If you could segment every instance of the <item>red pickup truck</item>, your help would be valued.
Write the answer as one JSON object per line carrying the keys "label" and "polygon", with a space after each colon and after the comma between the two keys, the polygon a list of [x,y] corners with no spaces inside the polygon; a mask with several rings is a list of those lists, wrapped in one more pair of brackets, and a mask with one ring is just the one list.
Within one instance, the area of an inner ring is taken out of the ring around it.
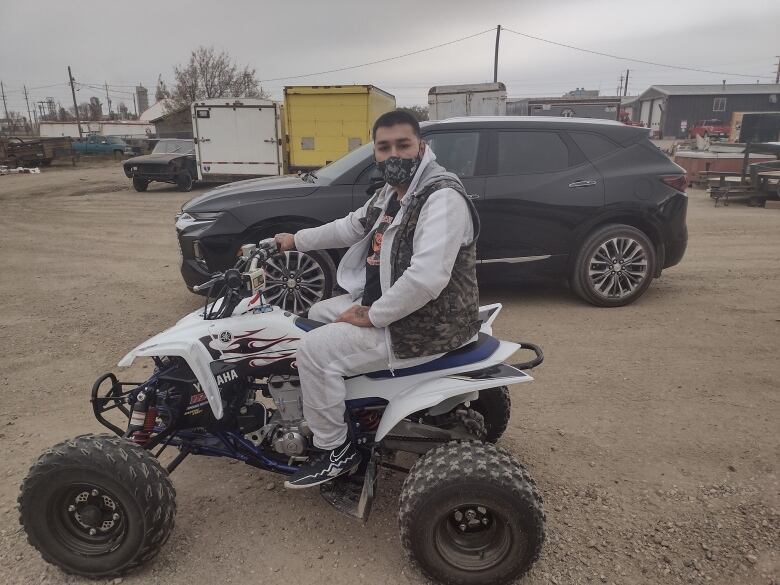
{"label": "red pickup truck", "polygon": [[719,119],[710,119],[700,121],[689,130],[689,134],[690,138],[695,138],[696,136],[722,138],[727,138],[730,132],[730,127],[726,125]]}

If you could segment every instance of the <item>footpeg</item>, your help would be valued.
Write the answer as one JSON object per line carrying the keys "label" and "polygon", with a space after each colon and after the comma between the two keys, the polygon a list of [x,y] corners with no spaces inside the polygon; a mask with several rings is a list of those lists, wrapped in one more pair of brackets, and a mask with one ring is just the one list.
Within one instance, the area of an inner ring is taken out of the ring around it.
{"label": "footpeg", "polygon": [[364,475],[354,474],[337,478],[329,482],[320,485],[320,494],[325,500],[340,512],[366,523],[370,514],[374,498],[377,478],[376,473],[376,464],[373,458],[366,465]]}

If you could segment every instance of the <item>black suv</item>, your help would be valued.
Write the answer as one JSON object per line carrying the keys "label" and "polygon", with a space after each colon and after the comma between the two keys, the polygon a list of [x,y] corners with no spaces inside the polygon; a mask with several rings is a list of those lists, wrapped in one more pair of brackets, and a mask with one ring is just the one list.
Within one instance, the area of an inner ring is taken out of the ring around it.
{"label": "black suv", "polygon": [[[685,173],[650,142],[647,130],[610,121],[586,119],[508,116],[457,118],[423,124],[422,133],[444,167],[460,176],[480,215],[483,228],[477,245],[479,282],[509,281],[538,276],[568,279],[573,290],[586,301],[601,306],[622,306],[639,298],[662,269],[679,263],[687,246]],[[182,256],[182,275],[189,288],[207,280],[209,273],[231,267],[242,244],[330,222],[365,204],[377,175],[369,143],[311,174],[240,181],[212,189],[184,204],[176,225]],[[335,284],[335,268],[342,250],[307,253],[289,252],[272,260],[267,267],[268,301],[302,313],[314,302],[329,295]]]}

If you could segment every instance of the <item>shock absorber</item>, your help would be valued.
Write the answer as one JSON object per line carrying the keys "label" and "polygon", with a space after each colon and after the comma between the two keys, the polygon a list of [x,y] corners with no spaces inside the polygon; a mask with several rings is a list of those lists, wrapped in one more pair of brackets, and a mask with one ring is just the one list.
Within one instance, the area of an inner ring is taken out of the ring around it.
{"label": "shock absorber", "polygon": [[153,430],[157,414],[156,406],[152,404],[154,395],[142,389],[136,396],[136,400],[133,406],[128,427],[127,435],[137,444],[142,445],[148,441]]}

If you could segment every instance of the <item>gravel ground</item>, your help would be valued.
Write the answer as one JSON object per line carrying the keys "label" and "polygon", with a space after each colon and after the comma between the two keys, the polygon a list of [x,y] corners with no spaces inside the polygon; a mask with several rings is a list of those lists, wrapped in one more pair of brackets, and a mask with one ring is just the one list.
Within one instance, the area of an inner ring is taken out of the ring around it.
{"label": "gravel ground", "polygon": [[[715,209],[703,191],[690,191],[689,249],[681,265],[666,272],[637,304],[619,309],[598,309],[579,302],[565,289],[554,284],[483,289],[481,301],[505,303],[494,332],[500,337],[540,343],[547,357],[533,384],[514,387],[511,427],[500,443],[528,465],[545,497],[549,535],[541,560],[521,583],[525,585],[595,583],[668,583],[777,584],[779,579],[778,394],[780,383],[780,211],[733,206]],[[185,290],[179,274],[172,216],[190,196],[165,185],[153,185],[147,193],[134,193],[117,164],[46,168],[41,175],[0,176],[1,333],[4,349],[0,362],[0,581],[7,584],[86,583],[47,565],[27,543],[18,523],[16,501],[20,482],[39,453],[59,440],[102,429],[91,415],[87,394],[93,381],[132,347],[199,305],[199,299]],[[383,474],[372,518],[364,527],[332,510],[315,491],[286,492],[280,478],[229,461],[191,457],[173,475],[179,506],[174,534],[155,561],[124,578],[127,584],[259,583],[420,584],[424,581],[404,560],[397,533],[397,503],[402,477]],[[135,365],[131,377],[149,372]]]}

